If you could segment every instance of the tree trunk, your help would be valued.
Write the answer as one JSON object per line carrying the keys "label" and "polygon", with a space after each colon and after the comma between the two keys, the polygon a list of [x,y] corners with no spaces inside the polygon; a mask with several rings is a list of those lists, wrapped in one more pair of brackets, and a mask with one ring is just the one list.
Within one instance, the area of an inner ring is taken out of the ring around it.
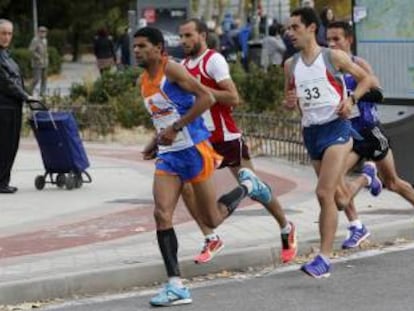
{"label": "tree trunk", "polygon": [[240,20],[243,21],[245,16],[245,9],[246,3],[245,5],[245,0],[239,0],[238,9],[237,15]]}
{"label": "tree trunk", "polygon": [[72,61],[75,62],[79,60],[80,53],[79,48],[80,34],[75,27],[72,37]]}
{"label": "tree trunk", "polygon": [[218,18],[217,23],[219,26],[223,20],[228,1],[226,0],[219,0],[218,3]]}
{"label": "tree trunk", "polygon": [[212,15],[212,7],[213,1],[206,1],[205,5],[202,6],[206,8],[203,15],[205,21],[207,21],[211,19]]}
{"label": "tree trunk", "polygon": [[191,7],[192,17],[200,17],[200,1],[202,0],[191,0]]}

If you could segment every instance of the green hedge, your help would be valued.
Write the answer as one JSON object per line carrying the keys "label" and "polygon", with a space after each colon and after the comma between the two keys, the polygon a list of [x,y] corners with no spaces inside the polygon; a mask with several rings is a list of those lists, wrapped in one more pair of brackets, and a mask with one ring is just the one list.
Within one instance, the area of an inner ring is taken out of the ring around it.
{"label": "green hedge", "polygon": [[107,113],[112,115],[107,117],[116,121],[114,122],[125,128],[130,128],[142,125],[148,128],[152,128],[152,124],[147,111],[146,111],[138,89],[136,85],[136,81],[140,73],[140,69],[129,68],[129,69],[112,73],[107,72],[99,78],[91,85],[85,83],[72,85],[70,96],[72,103],[77,106],[81,105],[98,104],[104,106],[109,109],[102,109]]}
{"label": "green hedge", "polygon": [[[151,122],[136,85],[136,80],[140,73],[140,69],[135,69],[131,68],[124,71],[118,71],[114,73],[107,72],[93,83],[88,83],[74,84],[71,89],[70,96],[70,100],[73,106],[82,107],[88,109],[88,105],[95,105],[92,107],[99,107],[99,114],[109,114],[102,119],[105,120],[111,120],[111,124],[116,124],[126,128],[131,128],[137,126],[144,126],[147,128],[152,128]],[[231,64],[231,73],[239,92],[243,102],[236,110],[257,113],[263,113],[285,117],[292,116],[292,113],[287,111],[282,107],[281,102],[283,95],[284,77],[282,68],[278,67],[272,67],[266,72],[256,66],[251,66],[248,73],[244,71],[240,63]],[[99,128],[102,126],[92,125],[93,121],[84,120],[84,124],[91,124],[92,127]]]}
{"label": "green hedge", "polygon": [[239,109],[248,112],[260,113],[265,112],[279,115],[283,115],[287,114],[286,110],[282,107],[281,102],[284,95],[284,75],[282,67],[272,66],[268,68],[267,72],[255,65],[251,64],[247,73],[239,62],[230,65],[231,74],[242,99],[242,104]]}
{"label": "green hedge", "polygon": [[49,46],[55,47],[59,53],[60,55],[64,55],[69,49],[68,44],[67,33],[68,33],[66,29],[57,29],[53,28],[55,29],[50,29],[48,32],[48,42]]}
{"label": "green hedge", "polygon": [[57,48],[50,46],[52,47],[48,47],[49,58],[49,62],[48,73],[51,74],[59,74],[61,71],[62,64],[63,60],[63,58],[59,52]]}
{"label": "green hedge", "polygon": [[[30,51],[26,48],[16,48],[11,51],[13,59],[19,64],[23,77],[26,79],[32,78],[31,55]],[[53,47],[48,47],[49,58],[49,62],[48,73],[51,74],[55,74],[60,73],[61,69],[62,61],[62,57],[59,53],[57,49]]]}
{"label": "green hedge", "polygon": [[24,48],[16,48],[11,50],[11,53],[13,58],[18,64],[20,68],[22,74],[25,79],[27,79],[31,77],[32,76],[31,61],[30,51],[28,49]]}

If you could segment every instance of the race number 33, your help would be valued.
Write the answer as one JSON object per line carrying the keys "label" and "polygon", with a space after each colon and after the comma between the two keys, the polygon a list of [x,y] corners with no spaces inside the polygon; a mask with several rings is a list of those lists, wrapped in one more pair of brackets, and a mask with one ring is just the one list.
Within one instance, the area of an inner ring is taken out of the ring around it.
{"label": "race number 33", "polygon": [[304,89],[305,95],[305,99],[307,100],[316,99],[320,98],[321,94],[320,96],[319,88],[317,87],[310,88],[308,88]]}

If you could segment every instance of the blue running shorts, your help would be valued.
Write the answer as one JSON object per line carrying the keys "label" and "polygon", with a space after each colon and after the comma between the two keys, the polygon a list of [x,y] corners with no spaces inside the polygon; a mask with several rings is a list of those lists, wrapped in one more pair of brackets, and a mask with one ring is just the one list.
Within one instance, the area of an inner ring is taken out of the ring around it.
{"label": "blue running shorts", "polygon": [[179,151],[178,151],[159,154],[155,164],[156,166],[156,170],[155,174],[160,175],[178,175],[183,182],[197,183],[208,179],[214,172],[217,167],[221,164],[222,158],[218,153],[216,153],[211,145],[208,141],[204,141],[196,145]]}
{"label": "blue running shorts", "polygon": [[338,144],[342,144],[346,143],[350,140],[352,136],[351,129],[351,122],[348,120],[340,119],[336,119],[332,121],[325,124],[317,125],[313,125],[308,127],[304,127],[303,132],[304,143],[307,150],[312,160],[322,160],[323,155],[326,149],[333,145]]}

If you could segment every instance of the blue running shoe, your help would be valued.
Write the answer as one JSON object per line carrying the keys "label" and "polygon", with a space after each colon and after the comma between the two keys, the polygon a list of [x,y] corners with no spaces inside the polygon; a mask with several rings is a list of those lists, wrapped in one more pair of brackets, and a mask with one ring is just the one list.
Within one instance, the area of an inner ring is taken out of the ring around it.
{"label": "blue running shoe", "polygon": [[150,300],[150,305],[159,307],[164,306],[170,306],[177,305],[188,304],[192,303],[191,293],[190,293],[189,289],[185,287],[181,288],[176,287],[170,284],[166,284],[162,290],[155,296]]}
{"label": "blue running shoe", "polygon": [[331,267],[330,263],[328,263],[319,255],[317,255],[314,259],[303,265],[302,264],[301,270],[310,276],[311,276],[317,279],[324,278],[326,278],[330,276],[330,271]]}
{"label": "blue running shoe", "polygon": [[364,240],[370,236],[370,233],[364,225],[361,226],[363,227],[359,229],[355,226],[351,226],[347,229],[349,230],[349,234],[348,238],[344,241],[342,245],[342,249],[349,249],[358,247]]}
{"label": "blue running shoe", "polygon": [[246,168],[241,168],[238,173],[239,181],[242,185],[244,181],[250,181],[252,184],[252,190],[248,194],[250,198],[263,204],[268,204],[272,199],[272,192],[269,186],[260,180],[251,170]]}
{"label": "blue running shoe", "polygon": [[377,169],[374,162],[366,162],[363,166],[362,170],[362,174],[371,178],[371,182],[368,186],[369,190],[370,188],[370,193],[374,196],[378,196],[382,190],[382,183],[377,174]]}

